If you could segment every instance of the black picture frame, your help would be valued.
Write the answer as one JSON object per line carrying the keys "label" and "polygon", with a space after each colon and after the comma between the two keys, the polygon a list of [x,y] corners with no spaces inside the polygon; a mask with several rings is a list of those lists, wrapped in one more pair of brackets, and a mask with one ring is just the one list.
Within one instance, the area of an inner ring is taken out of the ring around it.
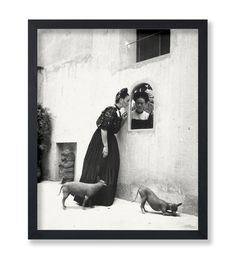
{"label": "black picture frame", "polygon": [[[208,218],[208,208],[207,204],[208,200],[207,153],[207,53],[207,20],[29,20],[28,23],[28,239],[208,239],[208,233],[207,224]],[[155,230],[94,230],[38,230],[37,227],[37,29],[65,29],[72,29],[73,28],[100,29],[104,28],[109,29],[133,29],[138,28],[143,29],[147,28],[151,29],[158,28],[164,29],[168,28],[179,29],[198,29],[198,72],[198,166],[198,219],[199,223],[197,231],[171,231],[163,230],[159,231]]]}

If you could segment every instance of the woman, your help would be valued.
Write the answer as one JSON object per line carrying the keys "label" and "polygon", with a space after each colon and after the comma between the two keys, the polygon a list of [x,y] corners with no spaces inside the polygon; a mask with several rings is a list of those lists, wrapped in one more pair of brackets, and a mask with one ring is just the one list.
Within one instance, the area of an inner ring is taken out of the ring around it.
{"label": "woman", "polygon": [[153,128],[153,117],[152,112],[150,113],[146,112],[145,109],[146,106],[149,100],[148,94],[145,92],[141,92],[139,91],[135,93],[133,98],[135,102],[135,110],[132,111],[131,129],[144,129]]}
{"label": "woman", "polygon": [[[93,136],[88,147],[83,164],[82,175],[79,182],[89,183],[93,183],[97,182],[98,177],[106,182],[107,186],[102,188],[91,201],[90,205],[98,205],[109,206],[113,204],[114,199],[116,191],[117,181],[119,169],[120,162],[119,151],[117,142],[116,138],[114,134],[118,133],[121,127],[124,123],[127,118],[127,112],[125,112],[121,115],[120,109],[128,106],[129,102],[129,96],[127,88],[125,88],[116,93],[115,106],[110,106],[105,109],[100,116],[97,121],[97,127],[98,127]],[[82,205],[83,200],[80,196],[75,196],[74,200]]]}

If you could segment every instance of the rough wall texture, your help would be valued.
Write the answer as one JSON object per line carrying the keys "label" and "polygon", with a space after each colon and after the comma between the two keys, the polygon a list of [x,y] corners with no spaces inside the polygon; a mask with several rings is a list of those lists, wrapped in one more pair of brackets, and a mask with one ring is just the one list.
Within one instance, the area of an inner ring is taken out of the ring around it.
{"label": "rough wall texture", "polygon": [[100,113],[106,106],[114,104],[114,97],[119,88],[128,87],[130,91],[140,82],[148,82],[154,90],[155,104],[154,130],[147,130],[133,131],[129,129],[129,123],[125,124],[117,137],[119,144],[121,160],[117,192],[117,196],[129,200],[133,200],[140,185],[147,185],[161,197],[170,201],[183,201],[182,211],[193,214],[197,214],[198,180],[197,130],[198,58],[198,35],[197,30],[171,30],[171,50],[169,54],[135,64],[135,45],[129,48],[125,45],[135,39],[135,30],[40,30],[39,35],[39,54],[38,65],[43,66],[44,70],[39,73],[39,84],[38,99],[45,106],[49,108],[53,117],[53,125],[52,146],[46,167],[48,178],[54,180],[58,180],[58,149],[56,143],[61,142],[77,142],[76,165],[76,179],[80,178],[84,155],[91,137],[96,127],[95,122]]}

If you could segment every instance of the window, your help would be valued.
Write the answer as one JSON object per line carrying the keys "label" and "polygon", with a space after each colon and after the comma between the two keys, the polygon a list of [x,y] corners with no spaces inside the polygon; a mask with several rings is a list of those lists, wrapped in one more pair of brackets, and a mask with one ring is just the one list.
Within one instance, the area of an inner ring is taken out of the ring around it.
{"label": "window", "polygon": [[137,62],[143,61],[151,58],[166,54],[170,52],[170,30],[143,30],[138,29],[137,32]]}
{"label": "window", "polygon": [[154,105],[154,100],[153,91],[150,85],[146,83],[141,83],[134,88],[131,94],[131,115],[128,117],[131,117],[131,129],[152,129],[153,127]]}

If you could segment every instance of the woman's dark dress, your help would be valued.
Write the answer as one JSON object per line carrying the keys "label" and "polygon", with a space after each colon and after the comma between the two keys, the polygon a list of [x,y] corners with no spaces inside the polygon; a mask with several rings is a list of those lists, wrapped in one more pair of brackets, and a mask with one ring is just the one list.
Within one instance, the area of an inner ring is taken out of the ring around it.
{"label": "woman's dark dress", "polygon": [[[115,134],[120,130],[122,120],[120,115],[118,117],[117,112],[120,114],[120,111],[116,107],[110,106],[105,109],[100,116],[97,121],[97,125],[98,127],[93,136],[89,144],[85,157],[80,182],[89,183],[96,183],[98,177],[106,182],[107,186],[103,188],[91,199],[92,205],[98,205],[109,206],[113,204],[114,199],[116,191],[117,181],[120,161],[119,152],[117,141]],[[103,144],[101,136],[101,129],[107,130],[108,152],[109,150],[108,156],[104,159],[102,154],[103,150]],[[81,205],[84,199],[78,196],[73,199]]]}
{"label": "woman's dark dress", "polygon": [[132,119],[131,122],[131,129],[146,129],[153,128],[153,115],[154,114],[150,113],[148,119],[146,120]]}

